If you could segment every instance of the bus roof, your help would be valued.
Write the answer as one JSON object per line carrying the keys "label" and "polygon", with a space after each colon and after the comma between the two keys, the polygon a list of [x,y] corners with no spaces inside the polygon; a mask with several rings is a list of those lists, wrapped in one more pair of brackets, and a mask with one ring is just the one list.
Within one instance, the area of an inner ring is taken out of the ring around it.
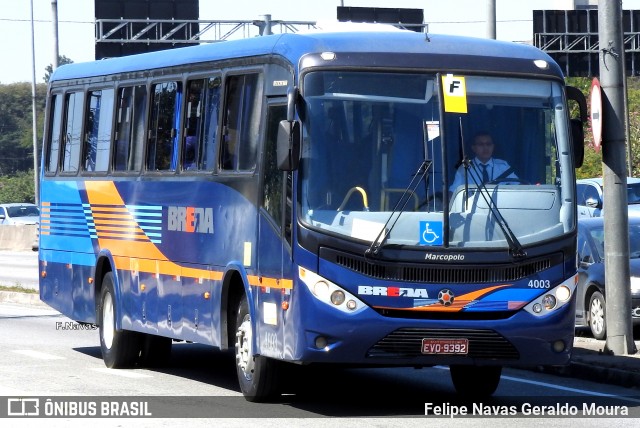
{"label": "bus roof", "polygon": [[[432,68],[442,69],[453,68],[449,63],[475,70],[496,71],[504,70],[503,62],[524,61],[530,65],[531,69],[522,71],[562,77],[561,69],[549,55],[530,45],[468,37],[419,33],[405,30],[389,31],[313,31],[302,33],[288,33],[207,44],[88,62],[64,65],[54,71],[50,82],[156,69],[233,58],[245,58],[273,54],[286,59],[297,68],[302,55],[313,53],[318,54],[324,52],[363,54],[405,54],[431,58]],[[544,60],[550,65],[546,70],[533,67],[533,60]],[[434,68],[434,56],[441,59]],[[402,67],[404,64],[390,63],[393,67]]]}

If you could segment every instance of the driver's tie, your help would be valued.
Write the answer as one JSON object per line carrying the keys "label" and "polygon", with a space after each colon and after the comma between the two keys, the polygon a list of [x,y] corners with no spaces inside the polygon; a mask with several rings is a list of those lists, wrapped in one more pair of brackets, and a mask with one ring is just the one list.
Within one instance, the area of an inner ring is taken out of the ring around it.
{"label": "driver's tie", "polygon": [[481,164],[482,170],[482,182],[485,183],[489,182],[489,178],[487,169],[489,165],[485,164]]}

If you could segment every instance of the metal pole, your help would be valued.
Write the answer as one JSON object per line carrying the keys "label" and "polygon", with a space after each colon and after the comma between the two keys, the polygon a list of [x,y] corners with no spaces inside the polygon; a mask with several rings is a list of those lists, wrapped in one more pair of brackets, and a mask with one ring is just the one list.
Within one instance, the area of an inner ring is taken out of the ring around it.
{"label": "metal pole", "polygon": [[496,0],[487,0],[487,38],[492,39],[496,39]]}
{"label": "metal pole", "polygon": [[264,16],[263,14],[264,20],[264,26],[263,35],[269,35],[273,34],[272,32],[272,28],[271,15],[269,14],[265,14]]}
{"label": "metal pole", "polygon": [[628,355],[636,352],[633,337],[631,318],[631,302],[630,281],[626,169],[625,162],[625,133],[623,81],[625,66],[623,62],[622,16],[620,0],[600,0],[598,11],[600,58],[599,64],[603,101],[603,141],[604,208],[606,212],[604,216],[606,299],[606,320],[607,332],[606,349],[617,355]]}
{"label": "metal pole", "polygon": [[57,0],[51,0],[52,12],[53,34],[53,52],[54,56],[52,64],[52,70],[55,71],[59,64],[59,53],[58,30],[58,19]]}
{"label": "metal pole", "polygon": [[34,179],[34,201],[36,205],[39,205],[39,184],[38,161],[37,125],[37,111],[36,88],[36,77],[35,46],[33,4],[33,0],[30,1],[31,25],[31,34],[32,56],[32,122],[33,144],[33,157]]}

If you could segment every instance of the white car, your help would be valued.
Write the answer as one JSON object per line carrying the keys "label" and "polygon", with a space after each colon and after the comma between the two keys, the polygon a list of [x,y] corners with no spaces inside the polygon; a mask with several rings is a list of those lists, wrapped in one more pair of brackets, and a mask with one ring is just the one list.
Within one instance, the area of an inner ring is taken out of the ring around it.
{"label": "white car", "polygon": [[[580,179],[576,181],[576,185],[578,206],[578,217],[599,217],[603,215],[603,178],[589,178],[587,179]],[[627,177],[627,187],[628,209],[629,216],[640,216],[640,178]]]}
{"label": "white car", "polygon": [[39,224],[40,214],[38,207],[34,204],[30,203],[8,203],[6,204],[0,204],[0,225],[27,224]]}

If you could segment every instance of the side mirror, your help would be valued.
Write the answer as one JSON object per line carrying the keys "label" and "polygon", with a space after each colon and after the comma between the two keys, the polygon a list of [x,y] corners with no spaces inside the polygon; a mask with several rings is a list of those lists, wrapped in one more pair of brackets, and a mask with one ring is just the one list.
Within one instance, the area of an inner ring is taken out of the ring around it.
{"label": "side mirror", "polygon": [[283,171],[292,171],[298,168],[300,157],[300,144],[301,140],[300,125],[299,121],[293,120],[284,120],[279,123],[277,138],[277,158],[278,168]]}
{"label": "side mirror", "polygon": [[579,262],[579,267],[586,269],[593,264],[593,258],[592,260],[591,256],[584,256]]}
{"label": "side mirror", "polygon": [[294,86],[289,88],[287,92],[287,120],[291,123],[295,118],[295,109],[297,100],[299,93],[298,89]]}
{"label": "side mirror", "polygon": [[596,198],[592,197],[590,197],[585,200],[585,203],[588,207],[593,208],[601,209],[602,208],[602,204],[600,200]]}
{"label": "side mirror", "polygon": [[587,122],[588,118],[587,103],[584,94],[577,88],[570,86],[566,86],[566,92],[568,100],[573,100],[578,104],[579,112],[579,118],[575,118],[570,121],[572,139],[573,141],[573,152],[575,164],[575,167],[578,168],[582,166],[584,158],[584,133],[583,124]]}
{"label": "side mirror", "polygon": [[583,122],[578,119],[571,119],[571,130],[573,145],[573,151],[575,166],[575,168],[579,168],[582,166],[584,159],[584,135]]}

